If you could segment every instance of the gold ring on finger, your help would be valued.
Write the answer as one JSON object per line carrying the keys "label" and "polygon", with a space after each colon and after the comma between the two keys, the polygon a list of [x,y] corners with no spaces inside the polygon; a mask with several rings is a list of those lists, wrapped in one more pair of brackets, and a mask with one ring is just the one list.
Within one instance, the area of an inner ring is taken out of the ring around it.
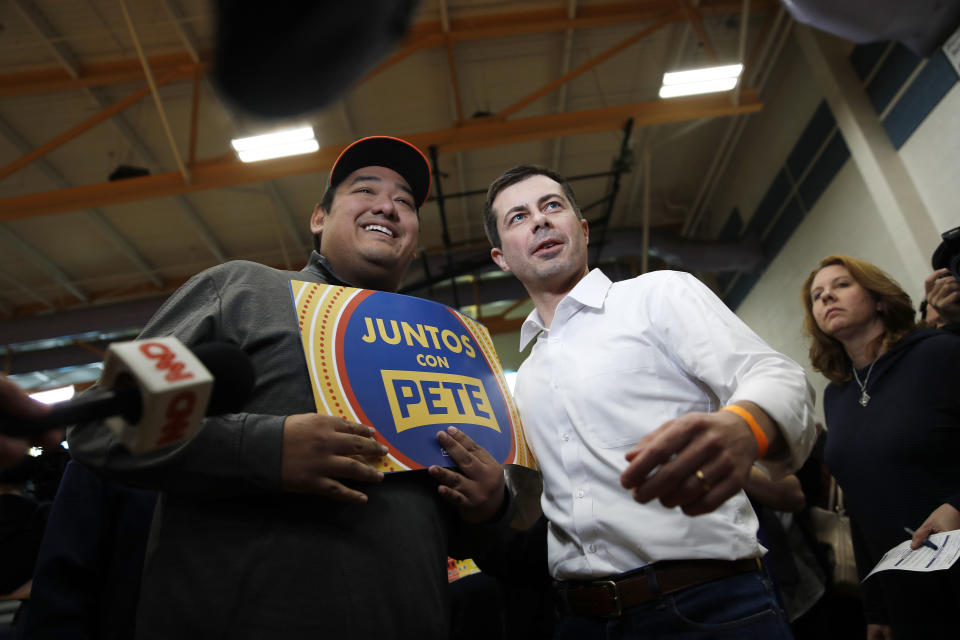
{"label": "gold ring on finger", "polygon": [[701,469],[698,469],[695,474],[696,477],[699,481],[706,492],[712,491],[712,485],[707,481],[703,472]]}

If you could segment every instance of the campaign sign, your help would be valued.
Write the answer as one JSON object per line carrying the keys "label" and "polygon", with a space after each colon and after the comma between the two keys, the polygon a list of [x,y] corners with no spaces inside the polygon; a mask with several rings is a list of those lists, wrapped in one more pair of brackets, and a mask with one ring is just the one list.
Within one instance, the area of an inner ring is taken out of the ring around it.
{"label": "campaign sign", "polygon": [[524,442],[519,419],[486,328],[447,306],[431,301],[391,293],[298,281],[292,281],[291,288],[318,411],[375,427],[378,439],[390,450],[388,455],[370,462],[384,473],[455,464],[437,442],[436,433],[452,425],[467,434],[501,463],[535,466]]}

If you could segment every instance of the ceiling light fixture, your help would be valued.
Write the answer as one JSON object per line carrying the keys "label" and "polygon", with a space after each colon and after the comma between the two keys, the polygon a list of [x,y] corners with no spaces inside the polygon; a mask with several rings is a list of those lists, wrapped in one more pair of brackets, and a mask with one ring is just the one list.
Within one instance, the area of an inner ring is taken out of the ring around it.
{"label": "ceiling light fixture", "polygon": [[663,77],[663,83],[658,96],[666,98],[726,91],[732,90],[736,85],[743,69],[743,64],[729,65],[666,73]]}
{"label": "ceiling light fixture", "polygon": [[46,404],[50,404],[67,400],[73,397],[75,393],[75,389],[74,385],[65,386],[29,394],[31,398],[37,400]]}
{"label": "ceiling light fixture", "polygon": [[320,148],[311,126],[293,129],[282,130],[267,134],[243,138],[233,139],[231,144],[242,162],[253,162],[268,159],[316,152]]}

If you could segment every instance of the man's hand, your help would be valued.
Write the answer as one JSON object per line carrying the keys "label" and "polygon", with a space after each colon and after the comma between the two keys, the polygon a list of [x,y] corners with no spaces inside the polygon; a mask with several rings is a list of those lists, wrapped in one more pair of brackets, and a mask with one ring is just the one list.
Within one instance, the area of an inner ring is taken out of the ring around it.
{"label": "man's hand", "polygon": [[494,517],[503,503],[505,483],[502,466],[482,447],[461,431],[451,426],[444,432],[438,432],[437,437],[440,444],[459,468],[461,473],[435,465],[430,467],[428,471],[439,483],[438,492],[443,499],[457,506],[464,521],[472,523],[480,523],[488,521]]}
{"label": "man's hand", "polygon": [[374,439],[375,430],[370,427],[330,416],[314,413],[290,415],[284,421],[282,446],[281,479],[283,489],[296,492],[315,493],[339,502],[362,503],[368,501],[365,494],[345,486],[337,479],[376,482],[383,480],[383,473],[377,471],[364,461],[364,457],[378,457],[386,454],[388,449]]}
{"label": "man's hand", "polygon": [[752,501],[775,510],[796,513],[804,509],[806,505],[806,499],[800,482],[796,475],[791,474],[775,481],[755,466],[752,465],[744,489]]}
{"label": "man's hand", "polygon": [[[620,477],[623,488],[631,489],[635,500],[645,504],[657,497],[666,508],[680,506],[684,513],[691,516],[711,512],[745,486],[751,466],[758,456],[758,445],[749,427],[743,418],[725,410],[712,413],[690,413],[668,422],[644,437],[625,457],[630,463]],[[750,412],[756,417],[762,412],[754,404]]]}
{"label": "man's hand", "polygon": [[[49,406],[32,399],[19,387],[5,377],[0,376],[0,434],[3,433],[3,414],[23,418],[40,418],[51,410]],[[11,467],[18,463],[26,453],[31,445],[42,446],[57,446],[63,439],[64,435],[62,430],[52,430],[32,440],[8,437],[0,435],[0,469]]]}
{"label": "man's hand", "polygon": [[872,624],[867,624],[866,629],[866,640],[893,640],[893,635],[892,628],[886,625]]}
{"label": "man's hand", "polygon": [[923,524],[916,530],[912,538],[911,545],[911,549],[918,549],[927,538],[934,533],[945,531],[951,531],[960,529],[960,511],[951,505],[945,503],[933,511]]}
{"label": "man's hand", "polygon": [[934,308],[945,323],[960,321],[960,282],[954,278],[949,269],[937,269],[924,280],[925,294],[928,305]]}

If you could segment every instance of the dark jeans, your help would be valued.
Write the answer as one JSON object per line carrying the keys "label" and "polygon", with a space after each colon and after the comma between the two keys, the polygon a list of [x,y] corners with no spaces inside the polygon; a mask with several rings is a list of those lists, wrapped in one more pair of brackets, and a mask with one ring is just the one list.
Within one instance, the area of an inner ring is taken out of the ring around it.
{"label": "dark jeans", "polygon": [[561,614],[556,630],[555,640],[605,639],[610,640],[625,640],[639,638],[664,638],[688,640],[724,639],[737,640],[775,640],[792,638],[789,626],[768,580],[759,572],[752,572],[706,583],[664,596],[625,611],[620,618],[586,618]]}

